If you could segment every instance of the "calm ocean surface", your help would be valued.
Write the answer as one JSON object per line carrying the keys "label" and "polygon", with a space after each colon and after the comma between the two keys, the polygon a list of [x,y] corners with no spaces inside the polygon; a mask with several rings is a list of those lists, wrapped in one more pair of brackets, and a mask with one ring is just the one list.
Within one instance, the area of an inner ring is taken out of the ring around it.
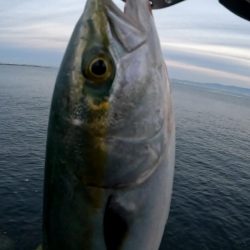
{"label": "calm ocean surface", "polygon": [[[170,216],[160,250],[250,250],[250,244],[250,96],[244,96],[223,93],[219,91],[175,83],[173,89],[177,127],[176,171],[173,197]],[[7,237],[15,241],[15,250],[33,250],[41,241],[41,226],[43,171],[45,151],[46,134],[51,97],[56,76],[58,69],[14,66],[2,66],[0,68],[0,246],[7,243]]]}

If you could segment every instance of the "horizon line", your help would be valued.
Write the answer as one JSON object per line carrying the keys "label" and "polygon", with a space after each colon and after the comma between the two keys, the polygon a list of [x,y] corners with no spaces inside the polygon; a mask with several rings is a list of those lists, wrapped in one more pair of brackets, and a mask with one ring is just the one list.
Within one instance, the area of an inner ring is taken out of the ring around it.
{"label": "horizon line", "polygon": [[[250,88],[241,86],[235,86],[231,84],[226,84],[215,82],[199,82],[194,80],[190,80],[173,77],[169,77],[170,81],[180,81],[188,83],[194,83],[198,85],[216,85],[214,84],[225,87],[226,88],[238,88],[248,90],[250,90]],[[58,71],[60,67],[55,66],[41,65],[32,64],[14,63],[8,63],[0,62],[0,66],[10,66],[25,67],[42,68],[53,69],[57,69]],[[184,83],[183,84],[184,86]]]}

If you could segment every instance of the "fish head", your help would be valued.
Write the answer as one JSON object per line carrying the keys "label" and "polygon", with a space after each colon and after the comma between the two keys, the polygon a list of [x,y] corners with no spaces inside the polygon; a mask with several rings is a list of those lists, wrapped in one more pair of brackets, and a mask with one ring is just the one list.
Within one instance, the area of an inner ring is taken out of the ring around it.
{"label": "fish head", "polygon": [[[83,91],[78,93],[84,93],[87,98],[95,100],[95,103],[111,98],[114,90],[126,84],[126,79],[131,76],[143,81],[142,77],[146,78],[151,73],[149,69],[163,63],[160,49],[160,45],[154,24],[149,2],[146,0],[128,1],[123,12],[110,0],[88,0],[84,12],[79,21],[76,27],[68,47],[66,55],[62,65],[63,71],[69,73],[72,77],[69,82],[75,88],[76,82]],[[137,87],[138,84],[133,84],[133,88]],[[134,72],[129,72],[132,67]],[[135,58],[141,53],[138,59]],[[144,54],[147,58],[143,58]],[[135,80],[131,79],[131,83]]]}
{"label": "fish head", "polygon": [[140,183],[154,171],[166,150],[171,126],[168,119],[171,110],[170,93],[166,68],[162,55],[160,44],[148,0],[127,0],[124,13],[110,0],[88,0],[84,12],[76,26],[62,63],[54,93],[54,100],[52,106],[52,117],[56,118],[59,125],[56,126],[64,137],[64,154],[71,166],[75,165],[77,169],[75,171],[85,184],[104,187],[125,186],[135,183]]}

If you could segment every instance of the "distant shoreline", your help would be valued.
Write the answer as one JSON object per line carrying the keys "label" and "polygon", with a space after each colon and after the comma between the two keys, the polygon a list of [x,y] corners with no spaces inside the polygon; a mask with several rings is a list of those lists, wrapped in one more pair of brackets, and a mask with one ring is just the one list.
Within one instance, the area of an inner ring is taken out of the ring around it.
{"label": "distant shoreline", "polygon": [[184,80],[172,78],[171,80],[174,85],[179,85],[186,86],[184,85],[191,87],[200,88],[208,90],[216,90],[222,93],[227,93],[227,94],[231,93],[238,94],[242,96],[249,97],[250,95],[250,88],[234,86],[232,85],[228,85],[216,83],[196,82],[194,81]]}
{"label": "distant shoreline", "polygon": [[[198,82],[187,80],[172,78],[170,79],[173,84],[185,86],[196,87],[205,89],[210,90],[217,90],[221,92],[228,93],[234,93],[238,94],[242,96],[250,96],[250,88],[240,86],[236,86],[224,84],[214,83],[202,82]],[[0,66],[6,66],[25,67],[41,68],[50,69],[58,69],[59,67],[54,66],[36,65],[28,64],[8,63],[4,63],[0,62]]]}
{"label": "distant shoreline", "polygon": [[28,67],[43,68],[50,68],[56,69],[59,67],[52,66],[36,65],[29,64],[25,64],[9,63],[0,63],[0,66],[13,66],[24,67]]}

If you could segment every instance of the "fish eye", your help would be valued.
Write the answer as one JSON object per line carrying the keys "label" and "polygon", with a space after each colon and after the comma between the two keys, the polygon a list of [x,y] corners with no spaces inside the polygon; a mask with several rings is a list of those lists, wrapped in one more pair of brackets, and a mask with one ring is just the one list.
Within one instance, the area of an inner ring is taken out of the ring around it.
{"label": "fish eye", "polygon": [[99,53],[98,55],[94,56],[92,56],[86,60],[86,57],[83,61],[82,67],[82,71],[84,76],[88,81],[90,83],[95,85],[96,84],[101,85],[99,84],[104,84],[112,78],[114,77],[115,69],[114,64],[112,59],[108,54],[104,53]]}
{"label": "fish eye", "polygon": [[93,74],[93,76],[97,77],[101,77],[105,76],[105,75],[108,70],[108,66],[106,61],[104,60],[106,59],[101,58],[98,58],[94,59],[91,63],[89,68],[89,72]]}

